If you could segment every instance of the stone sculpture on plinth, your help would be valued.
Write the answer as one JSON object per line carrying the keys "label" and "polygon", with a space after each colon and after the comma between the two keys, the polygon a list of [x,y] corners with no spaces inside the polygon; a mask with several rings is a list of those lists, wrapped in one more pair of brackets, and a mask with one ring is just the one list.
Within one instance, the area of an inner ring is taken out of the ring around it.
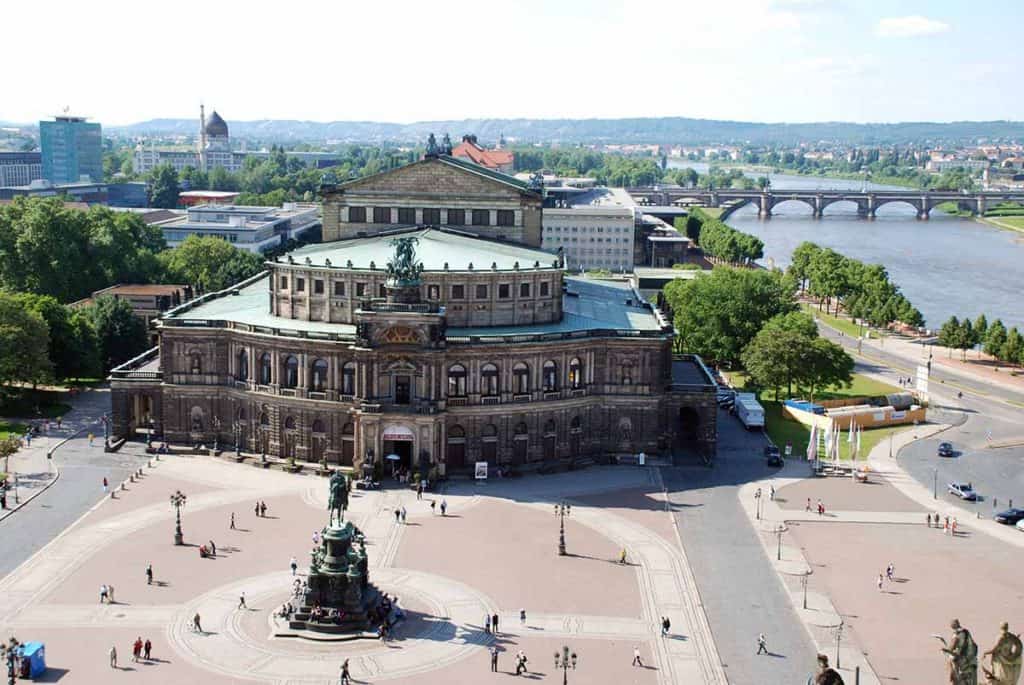
{"label": "stone sculpture on plinth", "polygon": [[977,673],[978,667],[977,646],[970,633],[967,629],[963,628],[957,619],[953,619],[949,627],[953,630],[952,640],[949,642],[943,637],[935,635],[943,643],[942,652],[948,656],[949,678],[950,685],[977,685]]}
{"label": "stone sculpture on plinth", "polygon": [[1022,666],[1022,642],[1019,635],[1009,632],[1009,623],[1003,622],[1000,627],[1000,634],[998,642],[983,655],[990,657],[992,668],[988,669],[982,666],[982,670],[988,683],[995,685],[1017,685],[1021,674]]}

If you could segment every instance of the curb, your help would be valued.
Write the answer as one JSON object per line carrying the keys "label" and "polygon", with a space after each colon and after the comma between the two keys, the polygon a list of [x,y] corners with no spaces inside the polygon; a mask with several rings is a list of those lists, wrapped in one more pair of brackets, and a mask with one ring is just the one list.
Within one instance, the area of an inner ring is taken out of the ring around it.
{"label": "curb", "polygon": [[56,450],[67,442],[75,437],[84,429],[81,429],[74,434],[65,438],[52,447],[47,452],[47,463],[49,468],[52,472],[53,476],[48,483],[38,490],[33,492],[30,496],[21,500],[17,505],[12,508],[8,508],[2,517],[0,517],[0,521],[5,520],[37,497],[45,492],[59,480],[61,473],[52,459],[52,455]]}

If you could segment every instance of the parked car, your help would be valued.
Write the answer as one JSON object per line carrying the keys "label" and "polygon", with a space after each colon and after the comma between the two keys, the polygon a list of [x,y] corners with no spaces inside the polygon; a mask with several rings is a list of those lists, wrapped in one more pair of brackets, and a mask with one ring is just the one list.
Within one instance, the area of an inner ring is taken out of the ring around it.
{"label": "parked car", "polygon": [[937,455],[940,457],[954,457],[954,450],[952,444],[948,442],[943,442],[938,445],[937,451]]}
{"label": "parked car", "polygon": [[1024,532],[1024,518],[1016,523],[1016,528],[1021,531]]}
{"label": "parked car", "polygon": [[963,500],[972,501],[977,501],[977,495],[970,483],[948,483],[948,492],[958,497]]}
{"label": "parked car", "polygon": [[1024,519],[1024,509],[1018,508],[1010,508],[994,515],[994,520],[999,523],[1009,525],[1014,525]]}
{"label": "parked car", "polygon": [[773,467],[782,467],[784,464],[779,448],[774,445],[767,445],[764,449],[764,455],[768,466]]}

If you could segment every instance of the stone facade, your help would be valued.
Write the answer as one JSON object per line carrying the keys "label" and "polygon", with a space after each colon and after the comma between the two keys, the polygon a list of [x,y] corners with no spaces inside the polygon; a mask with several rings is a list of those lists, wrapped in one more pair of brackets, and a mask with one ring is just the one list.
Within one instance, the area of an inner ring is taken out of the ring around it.
{"label": "stone facade", "polygon": [[323,189],[323,237],[325,242],[377,234],[400,227],[427,225],[452,227],[483,237],[500,239],[536,247],[541,246],[542,198],[540,193],[529,189],[527,185],[509,176],[481,168],[471,163],[440,155],[372,176]]}

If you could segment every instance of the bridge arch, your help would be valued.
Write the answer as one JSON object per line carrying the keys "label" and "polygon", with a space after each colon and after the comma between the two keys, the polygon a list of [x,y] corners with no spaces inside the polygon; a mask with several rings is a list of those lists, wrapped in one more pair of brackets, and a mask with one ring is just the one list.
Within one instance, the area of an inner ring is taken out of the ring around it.
{"label": "bridge arch", "polygon": [[834,205],[842,205],[847,204],[852,205],[859,215],[867,214],[867,203],[866,199],[843,197],[835,197],[833,198],[823,198],[820,205],[820,211],[823,216],[826,209]]}
{"label": "bridge arch", "polygon": [[787,202],[797,202],[802,203],[810,207],[812,213],[816,211],[815,197],[784,195],[773,195],[769,202],[769,210],[774,214],[775,208]]}
{"label": "bridge arch", "polygon": [[743,198],[734,198],[725,200],[728,204],[723,210],[719,217],[720,221],[724,221],[735,212],[749,205],[759,209],[760,207],[760,198],[748,197]]}
{"label": "bridge arch", "polygon": [[892,198],[881,197],[875,196],[873,209],[876,211],[881,207],[886,205],[902,203],[910,206],[917,212],[919,216],[926,211],[920,199],[898,197]]}

